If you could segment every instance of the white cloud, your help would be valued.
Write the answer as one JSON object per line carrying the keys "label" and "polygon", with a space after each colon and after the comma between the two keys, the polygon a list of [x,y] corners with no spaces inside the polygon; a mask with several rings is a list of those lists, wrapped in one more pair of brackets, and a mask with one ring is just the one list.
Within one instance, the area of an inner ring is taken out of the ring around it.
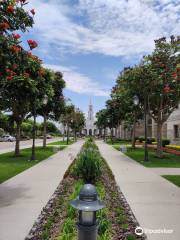
{"label": "white cloud", "polygon": [[106,89],[103,89],[98,83],[94,81],[90,78],[78,72],[75,68],[56,65],[44,64],[45,67],[56,71],[60,71],[63,73],[64,79],[66,82],[66,86],[68,90],[81,94],[88,94],[92,96],[109,96],[110,90]]}
{"label": "white cloud", "polygon": [[67,1],[58,1],[32,0],[31,4],[34,5],[37,10],[35,21],[35,29],[39,36],[43,45],[50,51],[54,45],[59,52],[65,51],[87,53],[98,53],[110,56],[126,56],[141,55],[145,52],[150,52],[153,48],[154,44],[153,40],[164,35],[167,36],[180,33],[179,15],[180,7],[177,0],[128,0],[79,0],[79,4],[73,5],[67,4]]}

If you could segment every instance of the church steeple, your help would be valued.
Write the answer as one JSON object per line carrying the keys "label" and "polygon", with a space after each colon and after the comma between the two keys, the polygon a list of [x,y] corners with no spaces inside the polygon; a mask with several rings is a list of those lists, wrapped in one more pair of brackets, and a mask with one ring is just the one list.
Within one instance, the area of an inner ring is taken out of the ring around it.
{"label": "church steeple", "polygon": [[89,109],[88,112],[88,120],[92,121],[94,119],[93,112],[93,107],[92,102],[90,97]]}

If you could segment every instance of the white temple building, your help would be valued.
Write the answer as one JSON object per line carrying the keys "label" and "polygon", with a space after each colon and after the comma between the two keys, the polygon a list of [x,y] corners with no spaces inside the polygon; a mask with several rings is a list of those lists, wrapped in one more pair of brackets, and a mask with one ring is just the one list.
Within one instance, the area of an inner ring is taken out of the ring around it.
{"label": "white temple building", "polygon": [[87,136],[93,136],[97,134],[98,132],[98,131],[95,124],[95,119],[93,110],[93,106],[91,100],[90,101],[88,112],[88,115],[87,115],[85,127],[83,131],[83,134]]}

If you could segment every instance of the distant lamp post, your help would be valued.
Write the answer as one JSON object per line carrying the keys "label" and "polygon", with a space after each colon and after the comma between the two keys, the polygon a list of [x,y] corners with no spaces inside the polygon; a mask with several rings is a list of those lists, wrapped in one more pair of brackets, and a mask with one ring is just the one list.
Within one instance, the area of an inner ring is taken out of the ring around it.
{"label": "distant lamp post", "polygon": [[[47,126],[47,122],[46,109],[44,112],[44,119],[43,134],[43,146],[45,149],[46,145],[46,135],[47,129],[46,124]],[[46,106],[48,102],[48,97],[49,96],[45,95],[42,102],[43,103],[43,107],[47,107]]]}
{"label": "distant lamp post", "polygon": [[79,212],[79,219],[77,224],[78,230],[78,240],[96,240],[97,236],[97,231],[98,225],[96,219],[96,212],[101,209],[104,208],[104,205],[98,198],[97,192],[95,187],[91,184],[86,184],[81,188],[79,196],[76,199],[71,202],[71,206],[78,210]]}
{"label": "distant lamp post", "polygon": [[36,96],[35,96],[33,108],[33,132],[32,130],[33,140],[32,147],[31,160],[35,160],[36,159],[35,152],[35,145],[36,131],[36,114],[37,116],[36,109]]}
{"label": "distant lamp post", "polygon": [[[148,155],[147,140],[147,96],[144,96],[144,133],[145,137],[144,152],[144,161],[147,162],[148,160]],[[137,95],[136,94],[133,98],[133,102],[135,106],[139,105],[139,99]]]}

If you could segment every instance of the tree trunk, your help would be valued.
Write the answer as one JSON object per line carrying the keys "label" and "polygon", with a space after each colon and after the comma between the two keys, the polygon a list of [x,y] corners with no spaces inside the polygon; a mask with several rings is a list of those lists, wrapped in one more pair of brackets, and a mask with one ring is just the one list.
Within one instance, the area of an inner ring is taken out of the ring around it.
{"label": "tree trunk", "polygon": [[65,140],[65,124],[63,124],[63,143]]}
{"label": "tree trunk", "polygon": [[113,128],[111,128],[111,142],[113,145]]}
{"label": "tree trunk", "polygon": [[76,131],[75,129],[74,134],[74,140],[76,141],[77,140]]}
{"label": "tree trunk", "polygon": [[135,148],[136,136],[136,121],[135,119],[133,125],[132,138],[132,148]]}
{"label": "tree trunk", "polygon": [[163,157],[162,144],[162,124],[159,120],[157,123],[157,156],[158,158],[162,158]]}
{"label": "tree trunk", "polygon": [[69,126],[67,124],[67,146],[69,143]]}
{"label": "tree trunk", "polygon": [[104,128],[104,143],[106,140],[106,128]]}
{"label": "tree trunk", "polygon": [[20,136],[21,128],[21,124],[18,120],[18,122],[16,122],[16,138],[15,151],[15,155],[17,158],[20,154]]}
{"label": "tree trunk", "polygon": [[47,118],[45,114],[44,116],[44,120],[43,133],[43,148],[47,147],[46,146],[46,142],[47,136],[46,137],[47,133]]}

